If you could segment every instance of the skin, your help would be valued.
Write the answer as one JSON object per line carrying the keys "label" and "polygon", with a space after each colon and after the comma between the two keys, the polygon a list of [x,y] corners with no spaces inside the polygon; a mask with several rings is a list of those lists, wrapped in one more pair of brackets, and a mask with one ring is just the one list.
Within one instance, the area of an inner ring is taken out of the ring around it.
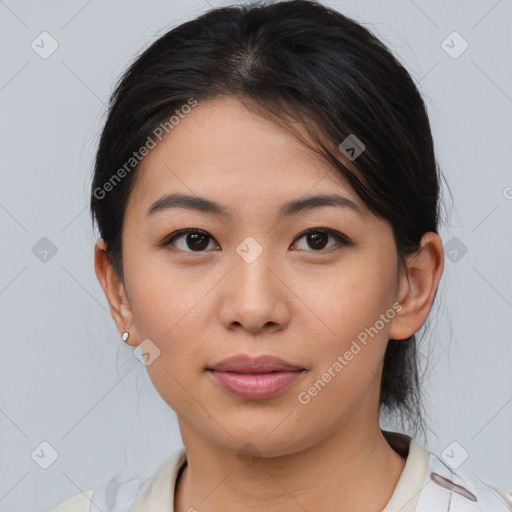
{"label": "skin", "polygon": [[[426,321],[443,269],[442,241],[436,233],[424,233],[419,251],[407,258],[407,271],[398,272],[396,248],[390,223],[373,215],[337,171],[281,127],[251,111],[233,97],[198,104],[143,161],[127,204],[122,235],[124,282],[113,272],[102,239],[95,247],[95,268],[119,331],[131,333],[127,342],[133,347],[148,338],[161,353],[146,369],[162,399],[176,412],[188,461],[175,491],[175,510],[227,511],[297,510],[381,511],[391,497],[406,461],[388,445],[379,428],[379,391],[384,354],[388,339],[406,339]],[[257,401],[237,398],[218,386],[206,368],[230,355],[241,354],[272,354],[308,370],[292,386],[272,399]],[[358,334],[374,324],[397,301],[403,308],[308,404],[298,403],[298,393],[308,390],[349,347]],[[145,215],[155,200],[170,192],[192,193],[216,201],[232,211],[231,219],[182,208]],[[278,220],[277,209],[283,202],[321,193],[336,193],[352,200],[363,213],[327,205]],[[310,228],[330,228],[348,237],[350,245],[329,237],[320,251],[301,233]],[[184,235],[165,248],[158,245],[171,233],[186,228],[204,230],[209,235],[198,252]],[[235,250],[249,236],[263,248],[258,258],[249,264]],[[247,442],[254,464],[245,464],[237,455]]]}

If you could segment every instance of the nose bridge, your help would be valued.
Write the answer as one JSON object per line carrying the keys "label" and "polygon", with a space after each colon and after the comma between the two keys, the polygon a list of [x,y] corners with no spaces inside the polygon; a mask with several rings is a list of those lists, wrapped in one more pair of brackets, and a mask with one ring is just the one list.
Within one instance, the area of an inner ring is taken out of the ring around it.
{"label": "nose bridge", "polygon": [[280,280],[274,275],[276,264],[271,250],[267,249],[253,237],[247,237],[236,248],[233,260],[234,267],[232,271],[227,290],[225,292],[221,312],[221,320],[227,328],[234,323],[239,324],[252,331],[257,331],[267,324],[283,324],[287,317],[287,309],[283,301],[284,297],[280,288]]}
{"label": "nose bridge", "polygon": [[260,300],[273,301],[273,296],[275,292],[274,283],[275,278],[270,269],[272,266],[272,255],[267,242],[264,246],[262,241],[258,242],[254,237],[249,236],[240,243],[236,248],[235,267],[235,273],[239,295],[245,295],[244,300],[252,298],[256,301]]}

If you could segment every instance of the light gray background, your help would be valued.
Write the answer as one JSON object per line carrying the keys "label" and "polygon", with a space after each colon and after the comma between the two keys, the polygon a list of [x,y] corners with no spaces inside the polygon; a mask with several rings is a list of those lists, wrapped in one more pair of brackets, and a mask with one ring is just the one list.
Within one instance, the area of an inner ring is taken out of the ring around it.
{"label": "light gray background", "polygon": [[[126,463],[145,478],[182,443],[174,414],[156,393],[143,367],[119,338],[93,268],[93,246],[98,236],[92,231],[87,207],[92,162],[108,99],[116,79],[138,52],[169,28],[221,3],[214,1],[46,1],[0,0],[1,221],[0,299],[2,352],[0,359],[0,511],[41,511],[110,477]],[[455,440],[458,444],[450,455],[461,458],[466,450],[469,456],[459,469],[512,492],[512,269],[512,199],[511,149],[512,77],[512,6],[510,1],[365,1],[325,2],[366,25],[390,47],[418,82],[429,109],[439,161],[453,192],[453,204],[447,195],[450,217],[442,235],[445,244],[455,236],[468,250],[456,263],[448,258],[430,333],[425,342],[429,375],[424,388],[429,398],[430,429],[426,447],[438,455]],[[60,46],[48,59],[42,59],[30,46],[42,31],[48,31]],[[441,42],[455,30],[470,44],[467,50],[455,60],[444,51]],[[30,455],[45,440],[58,452],[58,459],[47,469],[42,469]],[[58,252],[44,263],[31,250],[42,237],[50,238]]]}

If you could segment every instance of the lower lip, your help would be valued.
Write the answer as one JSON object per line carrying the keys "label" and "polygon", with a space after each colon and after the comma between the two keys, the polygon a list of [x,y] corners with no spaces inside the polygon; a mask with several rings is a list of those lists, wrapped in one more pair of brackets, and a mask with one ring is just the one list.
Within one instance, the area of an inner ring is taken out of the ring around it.
{"label": "lower lip", "polygon": [[304,373],[300,370],[298,371],[283,371],[277,372],[256,374],[215,371],[209,371],[219,384],[231,393],[241,398],[253,400],[266,399],[275,396],[289,387]]}

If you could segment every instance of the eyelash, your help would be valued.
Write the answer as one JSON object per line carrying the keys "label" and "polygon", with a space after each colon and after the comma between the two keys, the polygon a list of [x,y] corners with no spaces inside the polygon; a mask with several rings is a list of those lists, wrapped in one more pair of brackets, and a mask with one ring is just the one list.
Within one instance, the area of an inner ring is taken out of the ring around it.
{"label": "eyelash", "polygon": [[[302,238],[312,233],[323,233],[331,236],[344,246],[352,245],[352,242],[344,235],[334,230],[326,228],[312,228],[303,232],[296,237],[292,243],[292,245]],[[205,235],[214,241],[214,238],[205,231],[198,229],[184,229],[175,232],[165,238],[160,245],[167,248],[175,242],[175,240],[190,233],[197,233]],[[328,249],[308,250],[305,252],[320,253],[329,253],[335,250],[339,250],[339,248],[333,247]],[[168,249],[176,252],[197,253],[199,254],[207,251],[198,251],[175,249]]]}

